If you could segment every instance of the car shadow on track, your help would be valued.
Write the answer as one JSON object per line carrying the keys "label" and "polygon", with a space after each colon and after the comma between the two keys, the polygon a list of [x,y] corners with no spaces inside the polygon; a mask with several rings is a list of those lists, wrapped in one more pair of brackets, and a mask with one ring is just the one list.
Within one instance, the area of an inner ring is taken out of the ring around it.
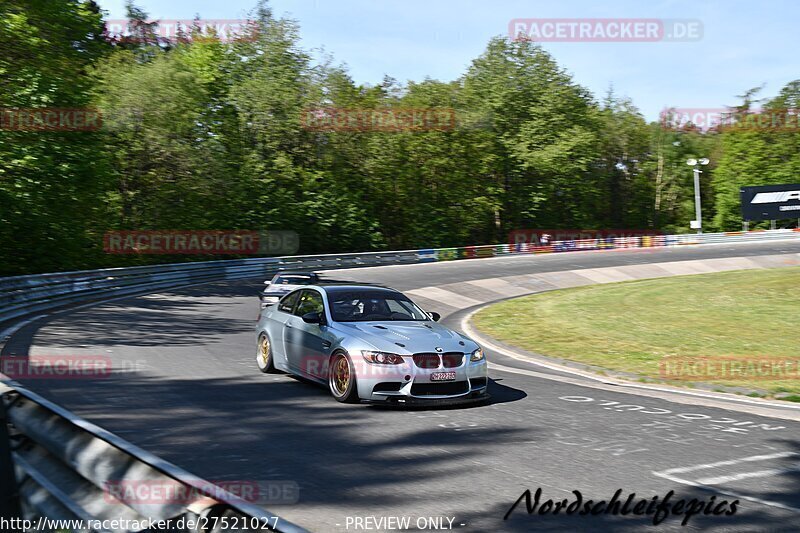
{"label": "car shadow on track", "polygon": [[[489,397],[488,399],[463,404],[445,405],[440,404],[434,405],[401,405],[365,404],[370,408],[377,410],[394,410],[417,411],[435,410],[436,411],[472,409],[505,403],[518,401],[527,397],[526,392],[499,383],[502,379],[495,380],[490,378],[487,390]],[[325,393],[326,389],[321,385],[306,378],[278,372],[292,378],[301,383],[310,387],[314,387]]]}
{"label": "car shadow on track", "polygon": [[527,397],[527,393],[522,390],[513,388],[509,386],[500,383],[504,379],[493,379],[489,378],[488,392],[491,396],[490,405],[513,402],[521,400]]}

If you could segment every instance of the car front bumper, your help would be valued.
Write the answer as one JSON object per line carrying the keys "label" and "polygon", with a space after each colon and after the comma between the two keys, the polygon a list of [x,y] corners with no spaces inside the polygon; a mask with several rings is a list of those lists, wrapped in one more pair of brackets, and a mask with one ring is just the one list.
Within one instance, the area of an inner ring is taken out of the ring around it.
{"label": "car front bumper", "polygon": [[[465,403],[486,400],[488,383],[488,366],[485,359],[475,362],[469,361],[469,354],[465,354],[465,360],[460,366],[453,368],[445,368],[425,369],[417,367],[410,359],[405,364],[388,366],[368,364],[362,366],[357,372],[357,381],[359,396],[362,400],[371,403],[393,404],[397,405],[442,404]],[[444,381],[437,381],[432,378],[432,374],[439,374],[444,372],[454,372],[455,379]]]}

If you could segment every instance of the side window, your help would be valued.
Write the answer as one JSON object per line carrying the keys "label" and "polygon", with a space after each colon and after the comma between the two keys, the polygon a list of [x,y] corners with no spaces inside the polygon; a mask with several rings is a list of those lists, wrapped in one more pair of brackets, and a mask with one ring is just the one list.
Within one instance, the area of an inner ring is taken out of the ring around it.
{"label": "side window", "polygon": [[302,316],[308,313],[317,312],[321,313],[324,311],[324,307],[322,297],[317,291],[311,290],[303,290],[301,296],[294,313],[297,316]]}
{"label": "side window", "polygon": [[283,312],[291,314],[301,291],[297,291],[292,293],[291,293],[282,299],[279,306],[279,310]]}

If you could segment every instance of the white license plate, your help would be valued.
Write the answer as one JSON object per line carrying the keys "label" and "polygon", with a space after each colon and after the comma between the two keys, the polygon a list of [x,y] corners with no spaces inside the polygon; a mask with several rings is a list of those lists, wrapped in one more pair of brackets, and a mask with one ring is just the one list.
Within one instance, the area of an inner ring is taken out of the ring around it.
{"label": "white license plate", "polygon": [[456,378],[456,372],[440,372],[438,373],[432,373],[430,376],[430,380],[439,382],[440,381],[454,381]]}

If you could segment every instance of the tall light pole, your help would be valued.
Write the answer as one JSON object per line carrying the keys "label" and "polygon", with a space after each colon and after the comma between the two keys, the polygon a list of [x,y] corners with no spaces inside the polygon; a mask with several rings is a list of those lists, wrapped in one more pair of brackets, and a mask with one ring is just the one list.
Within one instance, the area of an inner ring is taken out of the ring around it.
{"label": "tall light pole", "polygon": [[702,172],[699,167],[700,164],[704,166],[709,164],[709,159],[707,158],[696,159],[691,158],[687,160],[687,164],[693,167],[694,181],[695,207],[695,219],[691,223],[691,229],[697,229],[697,234],[702,234],[702,211],[701,204],[700,181],[700,175]]}

